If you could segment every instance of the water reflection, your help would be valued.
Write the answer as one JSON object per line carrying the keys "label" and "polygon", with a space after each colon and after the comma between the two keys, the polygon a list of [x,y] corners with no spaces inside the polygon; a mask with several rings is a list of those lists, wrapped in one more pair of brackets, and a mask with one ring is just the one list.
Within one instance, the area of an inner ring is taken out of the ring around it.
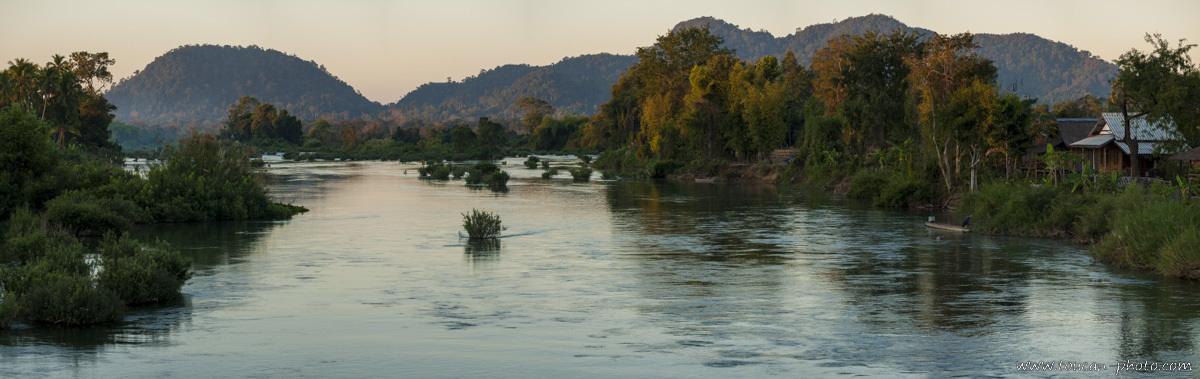
{"label": "water reflection", "polygon": [[501,243],[500,239],[492,238],[486,239],[467,239],[464,246],[464,258],[475,267],[486,267],[493,266],[499,261],[501,248]]}
{"label": "water reflection", "polygon": [[147,242],[163,240],[175,247],[185,256],[192,260],[197,270],[216,265],[226,265],[240,262],[249,254],[255,251],[262,237],[287,224],[286,222],[254,221],[223,221],[215,222],[164,224],[142,225],[129,232],[132,237]]}

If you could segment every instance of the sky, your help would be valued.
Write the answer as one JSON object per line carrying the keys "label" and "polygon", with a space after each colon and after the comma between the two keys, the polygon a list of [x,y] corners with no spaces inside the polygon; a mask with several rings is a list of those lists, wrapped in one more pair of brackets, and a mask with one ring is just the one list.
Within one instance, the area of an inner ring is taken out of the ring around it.
{"label": "sky", "polygon": [[313,60],[375,102],[393,103],[423,83],[462,79],[505,64],[549,65],[567,57],[598,53],[631,54],[639,47],[649,45],[679,22],[708,15],[745,28],[768,31],[779,38],[796,32],[797,28],[875,13],[893,16],[905,24],[947,34],[966,32],[1002,34],[1024,32],[1063,42],[1111,61],[1133,48],[1148,50],[1145,33],[1161,33],[1166,40],[1200,43],[1200,1],[1192,0],[1013,0],[997,1],[899,0],[831,0],[809,1],[761,0],[718,1],[708,0],[459,0],[414,1],[352,0],[331,1],[299,0],[0,0],[0,63],[23,57],[42,64],[56,54],[68,55],[74,51],[107,52],[117,61],[111,69],[117,79],[128,77],[174,47],[193,44],[256,45]]}

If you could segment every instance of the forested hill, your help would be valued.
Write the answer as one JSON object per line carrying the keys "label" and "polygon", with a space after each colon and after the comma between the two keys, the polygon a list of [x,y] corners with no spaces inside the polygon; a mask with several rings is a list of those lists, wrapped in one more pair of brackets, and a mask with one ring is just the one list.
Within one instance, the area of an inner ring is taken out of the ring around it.
{"label": "forested hill", "polygon": [[[994,61],[998,69],[998,82],[1003,88],[1048,104],[1075,99],[1089,94],[1106,98],[1110,94],[1108,80],[1116,74],[1116,66],[1091,54],[1066,44],[1049,40],[1032,34],[1016,33],[1003,35],[991,34],[976,34],[980,54]],[[802,64],[807,66],[817,50],[826,46],[828,41],[843,34],[859,34],[873,29],[888,33],[896,29],[917,31],[926,35],[932,35],[931,30],[911,27],[889,16],[873,14],[867,16],[855,17],[828,24],[817,24],[799,29],[793,34],[777,38],[766,32],[740,28],[736,25],[710,17],[703,17],[678,23],[675,28],[709,25],[711,31],[724,37],[726,47],[734,49],[741,59],[754,60],[766,55],[781,57],[790,49]]]}
{"label": "forested hill", "polygon": [[[468,119],[481,116],[510,117],[513,103],[522,96],[533,96],[545,100],[562,112],[590,115],[610,96],[610,86],[637,60],[631,56],[601,54],[569,58],[549,66],[508,65],[485,71],[459,82],[428,83],[418,88],[390,107],[393,115],[435,121],[457,118]],[[1116,66],[1069,45],[1028,34],[1018,33],[1005,35],[977,34],[975,39],[980,46],[980,54],[993,60],[998,68],[998,83],[1006,90],[1050,104],[1075,99],[1088,94],[1105,97],[1109,94],[1108,80],[1116,73]],[[782,56],[791,49],[803,65],[807,66],[817,50],[826,46],[829,40],[844,34],[860,34],[873,29],[888,32],[896,29],[917,31],[926,35],[934,33],[928,29],[914,28],[886,15],[868,15],[826,24],[817,24],[798,29],[795,33],[778,38],[767,32],[745,29],[716,18],[704,17],[681,22],[675,28],[708,25],[713,33],[724,37],[726,47],[734,49],[740,58],[752,61],[766,55]]]}
{"label": "forested hill", "polygon": [[621,73],[637,61],[633,56],[606,54],[598,54],[566,58],[549,66],[507,65],[483,71],[478,75],[456,82],[428,83],[419,87],[391,106],[393,116],[438,121],[456,118],[469,119],[482,116],[489,117],[510,117],[514,115],[513,104],[522,97],[536,97],[548,102],[561,112],[588,115],[595,113],[599,105],[609,99],[611,86],[619,79]]}
{"label": "forested hill", "polygon": [[275,104],[301,119],[314,120],[318,118],[337,119],[358,118],[365,114],[376,116],[383,106],[369,100],[316,63],[274,50],[251,47],[205,45],[193,45],[176,48],[157,58],[140,71],[112,87],[105,95],[117,108],[118,119],[159,125],[216,122],[227,115],[229,106],[243,96],[252,96],[263,102]]}

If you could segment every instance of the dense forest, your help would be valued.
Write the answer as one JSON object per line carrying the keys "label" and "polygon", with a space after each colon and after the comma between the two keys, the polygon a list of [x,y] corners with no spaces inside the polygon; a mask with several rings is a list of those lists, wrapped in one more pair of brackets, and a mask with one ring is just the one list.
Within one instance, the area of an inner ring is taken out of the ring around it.
{"label": "dense forest", "polygon": [[118,109],[116,113],[120,120],[136,124],[184,126],[188,124],[215,124],[228,114],[228,106],[243,96],[250,96],[275,104],[301,119],[348,119],[377,115],[383,106],[365,98],[349,85],[331,74],[322,66],[279,51],[251,46],[190,45],[176,48],[157,58],[143,69],[114,85],[105,95]]}

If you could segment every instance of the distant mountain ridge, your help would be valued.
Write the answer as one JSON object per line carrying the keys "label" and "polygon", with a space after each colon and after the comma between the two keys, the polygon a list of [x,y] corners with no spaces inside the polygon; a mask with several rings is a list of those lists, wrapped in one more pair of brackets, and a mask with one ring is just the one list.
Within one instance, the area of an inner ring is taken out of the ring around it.
{"label": "distant mountain ridge", "polygon": [[[608,89],[636,59],[631,56],[606,55],[573,57],[545,67],[503,66],[460,82],[426,84],[388,107],[396,114],[428,120],[508,115],[518,94],[542,98],[565,113],[593,114],[610,95]],[[1108,82],[1116,73],[1116,66],[1085,51],[1031,34],[1016,33],[1007,35],[975,34],[980,54],[994,61],[998,69],[998,82],[1005,90],[1049,104],[1078,98],[1088,94],[1107,97],[1110,90]],[[679,22],[673,29],[708,25],[711,32],[725,38],[724,46],[733,49],[739,58],[754,61],[766,55],[781,57],[789,50],[794,52],[801,63],[807,67],[816,51],[826,46],[829,40],[845,34],[858,35],[874,29],[883,32],[895,30],[916,31],[928,36],[934,34],[931,30],[911,27],[889,16],[873,14],[826,24],[810,25],[784,37],[776,37],[765,31],[752,31],[710,16]],[[569,80],[557,75],[568,63],[575,67],[593,67],[592,78],[604,78],[590,81],[586,88],[564,86]],[[521,75],[544,76],[560,80],[526,79]],[[588,63],[602,58],[606,64]]]}
{"label": "distant mountain ridge", "polygon": [[[1117,66],[1087,52],[1064,43],[1049,40],[1032,34],[1018,33],[1000,35],[981,33],[974,36],[981,55],[993,60],[998,69],[998,83],[1006,90],[1050,104],[1079,98],[1089,94],[1107,98],[1110,91],[1108,80],[1117,74]],[[710,31],[725,38],[725,47],[736,49],[736,55],[745,60],[756,60],[766,55],[781,57],[790,49],[802,65],[808,66],[815,52],[827,45],[829,40],[844,34],[858,35],[873,29],[886,33],[895,30],[916,31],[930,37],[935,31],[911,27],[889,16],[876,14],[854,17],[828,24],[817,24],[798,29],[795,33],[777,38],[766,32],[745,29],[716,18],[703,17],[681,22],[674,28],[697,27],[709,24]]]}
{"label": "distant mountain ridge", "polygon": [[302,119],[346,119],[377,115],[384,108],[381,104],[371,101],[316,63],[274,50],[251,46],[188,45],[174,49],[155,59],[142,70],[114,85],[105,95],[117,108],[117,117],[128,122],[138,120],[150,124],[216,122],[227,116],[228,107],[243,96],[252,96],[263,102],[271,103]]}
{"label": "distant mountain ridge", "polygon": [[[610,97],[610,88],[637,59],[631,55],[598,54],[569,57],[545,67],[520,64],[503,65],[459,81],[433,82],[422,85],[395,103],[384,105],[372,102],[315,63],[269,49],[204,45],[180,47],[162,55],[140,72],[114,86],[106,95],[118,108],[118,117],[127,121],[140,119],[149,123],[216,122],[225,117],[228,106],[243,95],[255,96],[262,102],[270,102],[305,120],[358,118],[363,115],[393,119],[441,122],[458,119],[468,121],[478,117],[515,118],[513,103],[523,96],[541,97],[563,113],[591,115]],[[1006,90],[1050,104],[1075,99],[1088,94],[1105,97],[1109,94],[1108,80],[1116,74],[1116,66],[1075,47],[1028,33],[1001,34],[976,34],[980,54],[994,61],[998,69],[998,83]],[[778,38],[765,31],[754,31],[708,16],[680,22],[674,28],[707,25],[742,59],[755,60],[766,55],[782,56],[790,49],[806,67],[816,51],[841,34],[859,34],[869,31],[915,30],[929,36],[933,31],[909,26],[889,16],[874,14],[800,28],[794,33]]]}

